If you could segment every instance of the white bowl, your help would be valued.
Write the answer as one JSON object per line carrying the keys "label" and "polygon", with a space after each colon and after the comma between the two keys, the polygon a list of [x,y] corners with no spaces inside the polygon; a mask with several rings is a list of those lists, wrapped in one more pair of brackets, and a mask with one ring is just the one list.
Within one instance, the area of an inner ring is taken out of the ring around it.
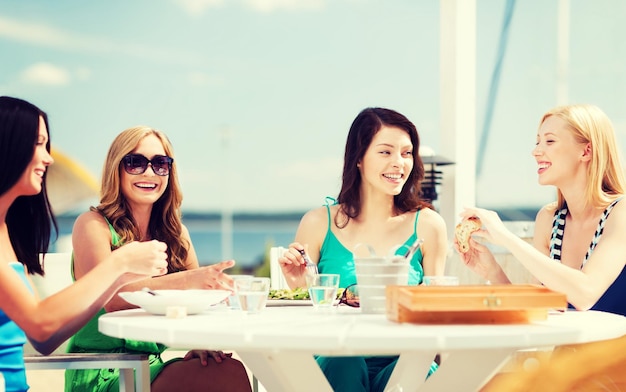
{"label": "white bowl", "polygon": [[230,291],[224,290],[201,290],[191,289],[189,290],[154,290],[156,296],[144,291],[126,292],[121,292],[117,294],[126,301],[132,304],[140,307],[150,313],[160,315],[165,315],[168,307],[185,307],[187,314],[197,314],[222,301],[230,295]]}
{"label": "white bowl", "polygon": [[390,262],[383,258],[375,258],[355,258],[354,262],[355,266],[355,271],[357,275],[362,274],[376,274],[389,275],[406,274],[408,277],[409,266],[409,262]]}

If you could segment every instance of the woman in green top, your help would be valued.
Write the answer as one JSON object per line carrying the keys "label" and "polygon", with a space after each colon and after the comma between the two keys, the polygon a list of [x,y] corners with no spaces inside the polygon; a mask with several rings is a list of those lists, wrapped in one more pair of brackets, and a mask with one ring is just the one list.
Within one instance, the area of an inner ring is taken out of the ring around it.
{"label": "woman in green top", "polygon": [[[279,262],[290,288],[305,287],[305,262],[299,250],[306,250],[312,262],[317,263],[320,273],[335,273],[341,275],[340,287],[346,287],[356,281],[353,256],[357,244],[361,243],[370,245],[378,255],[386,255],[395,246],[413,243],[417,237],[424,240],[421,250],[412,257],[409,284],[420,284],[424,275],[443,275],[448,245],[444,219],[427,203],[420,199],[421,183],[424,176],[424,168],[418,153],[419,139],[416,127],[403,115],[392,110],[380,108],[367,108],[360,113],[353,122],[349,131],[345,149],[342,185],[336,204],[311,210],[304,215],[297,231],[295,241]],[[320,357],[316,359],[335,391],[383,391],[397,360],[397,356],[386,357]]]}
{"label": "woman in green top", "polygon": [[[145,287],[153,289],[230,289],[233,280],[222,271],[235,265],[232,260],[205,267],[200,267],[186,227],[182,224],[180,207],[182,199],[171,143],[162,132],[143,126],[126,129],[116,137],[109,150],[103,169],[100,205],[79,216],[73,228],[74,274],[77,280],[94,268],[121,244],[138,240],[159,239],[167,244],[168,262],[168,275],[150,278],[124,286],[120,291],[135,291]],[[92,320],[72,338],[68,351],[73,352],[139,352],[151,354],[151,391],[251,391],[250,383],[244,366],[228,354],[218,351],[194,350],[180,358],[164,363],[159,356],[166,347],[155,343],[112,338],[99,333],[97,327],[97,317],[102,313],[134,307],[115,295]],[[92,370],[67,370],[66,375],[66,391],[112,391],[118,389],[118,371],[109,369]]]}

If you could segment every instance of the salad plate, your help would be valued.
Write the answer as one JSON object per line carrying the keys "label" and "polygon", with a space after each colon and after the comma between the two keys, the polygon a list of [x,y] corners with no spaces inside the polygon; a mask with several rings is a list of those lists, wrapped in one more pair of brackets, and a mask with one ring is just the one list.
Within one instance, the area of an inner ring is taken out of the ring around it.
{"label": "salad plate", "polygon": [[230,291],[226,290],[209,290],[191,289],[189,290],[155,290],[151,293],[146,291],[122,292],[118,293],[121,298],[130,303],[138,306],[150,313],[158,315],[166,315],[168,307],[181,307],[185,308],[187,314],[198,314],[223,301],[230,295]]}
{"label": "salad plate", "polygon": [[270,307],[294,306],[312,306],[312,303],[310,299],[273,299],[269,298],[265,306]]}
{"label": "salad plate", "polygon": [[[266,306],[270,307],[291,306],[312,306],[312,302],[308,290],[304,288],[298,288],[294,289],[274,289],[270,290]],[[337,292],[337,297],[334,302],[334,305],[337,305],[344,289],[340,288]]]}

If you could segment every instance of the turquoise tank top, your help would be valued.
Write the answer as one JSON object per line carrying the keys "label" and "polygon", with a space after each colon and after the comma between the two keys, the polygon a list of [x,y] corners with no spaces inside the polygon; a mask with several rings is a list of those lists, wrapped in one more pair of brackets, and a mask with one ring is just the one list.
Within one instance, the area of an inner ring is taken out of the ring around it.
{"label": "turquoise tank top", "polygon": [[[344,288],[352,284],[356,283],[356,275],[353,255],[336,237],[331,229],[331,224],[332,220],[330,210],[330,206],[327,202],[326,206],[328,214],[328,229],[320,251],[320,258],[318,264],[318,269],[320,273],[325,273],[340,274],[340,280],[339,287]],[[421,283],[424,275],[422,263],[423,258],[421,247],[414,255],[410,262],[408,285],[417,285]],[[417,237],[416,229],[420,211],[418,211],[414,223],[414,233],[404,242],[405,247],[400,247],[395,254],[401,254],[416,241]]]}
{"label": "turquoise tank top", "polygon": [[[5,312],[0,309],[0,371],[3,375],[5,380],[5,388],[6,392],[26,392],[29,388],[26,379],[23,346],[26,342],[26,336],[22,329],[8,317]],[[9,264],[17,273],[32,293],[32,289],[26,277],[24,266],[18,262],[13,262]]]}

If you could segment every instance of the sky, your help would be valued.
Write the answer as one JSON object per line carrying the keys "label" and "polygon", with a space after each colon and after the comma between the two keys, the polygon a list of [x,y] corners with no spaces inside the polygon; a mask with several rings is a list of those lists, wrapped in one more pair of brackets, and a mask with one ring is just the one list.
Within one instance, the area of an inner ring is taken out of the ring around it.
{"label": "sky", "polygon": [[[444,142],[440,137],[439,0],[116,0],[100,1],[58,0],[0,1],[0,95],[11,95],[31,101],[49,114],[52,147],[68,155],[99,179],[107,149],[117,133],[136,125],[147,125],[165,132],[173,143],[184,196],[184,211],[299,211],[314,208],[339,192],[344,144],[351,123],[361,109],[372,106],[388,107],[404,114],[418,127],[422,143],[437,152]],[[554,188],[538,186],[535,163],[531,156],[540,115],[557,104],[557,0],[524,0],[515,4],[490,128],[477,187],[477,205],[490,208],[539,206],[554,199]],[[623,152],[626,141],[626,2],[619,0],[571,0],[567,73],[568,103],[595,103],[613,119]],[[483,132],[489,87],[495,64],[506,2],[502,0],[477,0],[476,105],[477,132]]]}

